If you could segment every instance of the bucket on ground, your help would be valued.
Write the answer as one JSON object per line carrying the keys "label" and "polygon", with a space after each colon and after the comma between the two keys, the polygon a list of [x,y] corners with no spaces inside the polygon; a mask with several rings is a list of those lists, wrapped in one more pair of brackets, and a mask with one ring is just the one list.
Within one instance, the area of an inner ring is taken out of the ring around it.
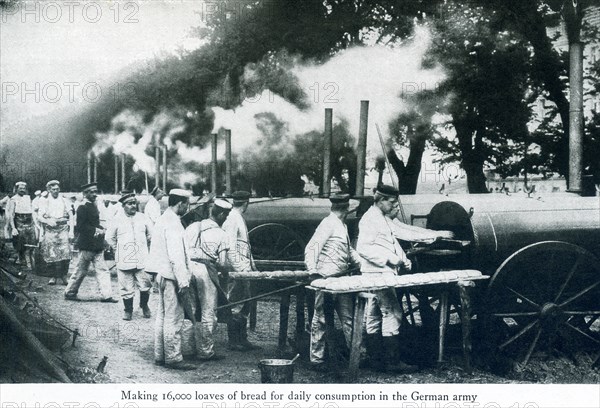
{"label": "bucket on ground", "polygon": [[293,383],[294,362],[292,360],[284,359],[264,359],[260,361],[259,366],[261,374],[261,383],[276,383],[278,384]]}

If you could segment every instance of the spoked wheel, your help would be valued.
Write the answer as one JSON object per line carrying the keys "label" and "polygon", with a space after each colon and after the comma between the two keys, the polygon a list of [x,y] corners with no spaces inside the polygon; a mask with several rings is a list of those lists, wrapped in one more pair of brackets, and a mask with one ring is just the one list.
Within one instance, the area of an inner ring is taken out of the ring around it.
{"label": "spoked wheel", "polygon": [[518,361],[523,368],[536,350],[550,349],[558,342],[569,347],[590,344],[597,348],[600,344],[596,320],[600,317],[600,264],[592,254],[580,247],[565,242],[550,241],[532,244],[516,252],[503,262],[490,281],[486,298],[485,315],[491,339],[493,333],[499,334],[496,338],[495,351]]}
{"label": "spoked wheel", "polygon": [[302,238],[294,231],[285,225],[276,223],[266,223],[258,226],[249,231],[249,238],[254,259],[258,260],[303,261],[305,244]]}

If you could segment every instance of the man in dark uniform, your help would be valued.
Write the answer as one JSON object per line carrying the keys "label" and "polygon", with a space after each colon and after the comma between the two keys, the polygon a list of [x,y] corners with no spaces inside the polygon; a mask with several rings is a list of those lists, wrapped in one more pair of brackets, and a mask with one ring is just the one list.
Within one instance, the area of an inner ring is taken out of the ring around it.
{"label": "man in dark uniform", "polygon": [[100,226],[100,220],[99,211],[96,205],[96,200],[98,192],[97,183],[89,183],[81,187],[84,198],[83,203],[77,208],[75,232],[77,236],[76,243],[80,252],[76,271],[71,277],[65,291],[65,299],[70,300],[77,300],[77,295],[79,288],[87,273],[89,266],[92,265],[96,271],[96,279],[98,283],[102,297],[100,302],[107,302],[116,303],[119,301],[113,297],[110,273],[106,265],[104,258],[104,237],[105,233],[104,228]]}

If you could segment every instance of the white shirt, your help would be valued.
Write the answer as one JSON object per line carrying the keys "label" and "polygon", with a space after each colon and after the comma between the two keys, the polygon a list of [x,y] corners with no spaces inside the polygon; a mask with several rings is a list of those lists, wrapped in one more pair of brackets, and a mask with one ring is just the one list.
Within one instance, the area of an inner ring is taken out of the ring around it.
{"label": "white shirt", "polygon": [[347,226],[340,220],[336,214],[330,213],[327,217],[322,220],[305,249],[305,263],[309,271],[315,271],[323,276],[327,276],[346,271],[352,262],[356,265],[360,265],[361,261],[360,257],[351,245],[347,230]]}
{"label": "white shirt", "polygon": [[39,201],[39,208],[38,212],[41,222],[44,222],[44,219],[52,218],[55,219],[64,219],[70,217],[70,212],[71,206],[69,202],[63,197],[59,195],[56,199],[50,194],[48,197]]}
{"label": "white shirt", "polygon": [[154,196],[151,196],[146,204],[144,209],[144,213],[150,220],[154,224],[156,223],[161,215],[161,208],[159,203]]}
{"label": "white shirt", "polygon": [[31,199],[29,195],[25,195],[21,196],[17,194],[10,199],[9,204],[10,209],[12,214],[31,214],[33,209],[32,208]]}
{"label": "white shirt", "polygon": [[187,246],[190,259],[207,261],[216,266],[223,267],[227,264],[227,253],[229,249],[228,237],[224,230],[215,222],[210,219],[206,219],[199,222],[196,222],[187,227],[185,234],[185,241]]}
{"label": "white shirt", "polygon": [[152,228],[144,214],[137,212],[132,216],[129,216],[123,212],[123,214],[115,218],[110,224],[106,234],[106,240],[115,250],[115,259],[118,269],[123,270],[140,269],[144,269],[148,254],[148,244],[150,243],[152,235]]}
{"label": "white shirt", "polygon": [[188,287],[191,279],[191,273],[188,267],[188,261],[184,239],[184,229],[178,216],[174,213],[172,209],[168,208],[158,220],[153,229],[151,244],[146,265],[146,271],[160,274],[164,278],[176,281],[179,288]]}
{"label": "white shirt", "polygon": [[359,233],[357,243],[357,251],[364,260],[361,267],[361,272],[365,273],[378,272],[397,272],[397,268],[391,265],[397,265],[404,261],[408,261],[406,255],[395,237],[392,220],[385,216],[377,206],[373,205],[363,216],[359,223]]}
{"label": "white shirt", "polygon": [[229,241],[228,261],[232,269],[237,272],[253,271],[253,263],[248,234],[247,226],[242,214],[239,209],[234,207],[223,224],[222,228],[227,234]]}

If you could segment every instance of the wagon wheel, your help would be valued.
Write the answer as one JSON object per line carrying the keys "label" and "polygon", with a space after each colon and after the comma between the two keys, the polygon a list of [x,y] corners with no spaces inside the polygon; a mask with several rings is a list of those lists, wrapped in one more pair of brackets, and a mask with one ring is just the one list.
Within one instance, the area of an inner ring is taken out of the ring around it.
{"label": "wagon wheel", "polygon": [[305,244],[302,238],[294,231],[290,228],[282,224],[274,223],[268,223],[257,226],[249,231],[249,238],[252,250],[253,256],[255,260],[271,260],[294,261],[303,261]]}
{"label": "wagon wheel", "polygon": [[600,264],[592,254],[580,247],[564,242],[548,241],[536,243],[520,249],[503,262],[492,278],[488,287],[484,311],[487,324],[489,339],[498,334],[494,347],[496,352],[519,361],[522,368],[526,365],[535,350],[552,348],[560,338],[563,345],[593,344],[597,348],[600,344],[596,320],[600,317]]}

